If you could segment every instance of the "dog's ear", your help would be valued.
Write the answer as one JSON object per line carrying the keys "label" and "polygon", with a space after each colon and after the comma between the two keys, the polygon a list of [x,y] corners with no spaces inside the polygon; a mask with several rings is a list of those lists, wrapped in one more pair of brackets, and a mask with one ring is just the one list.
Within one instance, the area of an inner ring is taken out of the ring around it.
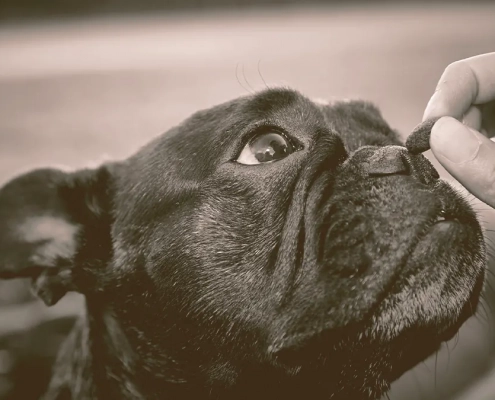
{"label": "dog's ear", "polygon": [[16,178],[0,189],[0,278],[32,277],[34,291],[48,305],[54,304],[68,291],[79,291],[84,293],[94,282],[94,271],[109,259],[111,251],[111,174],[105,166],[95,170],[85,170],[74,173],[67,173],[52,169],[39,169]]}

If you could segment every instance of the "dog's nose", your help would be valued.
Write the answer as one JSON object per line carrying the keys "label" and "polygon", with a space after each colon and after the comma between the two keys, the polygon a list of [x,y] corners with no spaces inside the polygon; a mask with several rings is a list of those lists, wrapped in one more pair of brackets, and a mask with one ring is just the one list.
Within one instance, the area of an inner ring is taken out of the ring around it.
{"label": "dog's nose", "polygon": [[397,174],[409,174],[409,166],[404,157],[403,153],[403,148],[399,146],[387,146],[376,149],[372,155],[368,159],[366,163],[366,172],[371,176],[375,176]]}
{"label": "dog's nose", "polygon": [[376,177],[390,175],[413,175],[423,183],[428,184],[438,179],[439,175],[432,165],[422,154],[416,155],[410,154],[407,149],[401,146],[387,146],[377,148],[369,155],[365,163],[365,170],[369,177]]}

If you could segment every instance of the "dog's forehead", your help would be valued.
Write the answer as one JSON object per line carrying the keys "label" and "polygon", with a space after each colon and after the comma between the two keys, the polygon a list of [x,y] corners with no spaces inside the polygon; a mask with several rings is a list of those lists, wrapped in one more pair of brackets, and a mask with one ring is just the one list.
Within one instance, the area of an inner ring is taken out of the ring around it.
{"label": "dog's forehead", "polygon": [[345,100],[325,103],[320,101],[316,102],[323,115],[329,130],[341,138],[348,152],[352,152],[363,146],[371,145],[375,146],[398,145],[402,145],[399,133],[391,128],[384,119],[379,109],[373,104],[369,102],[360,100]]}
{"label": "dog's forehead", "polygon": [[317,112],[317,108],[315,104],[296,90],[285,88],[274,88],[272,89],[267,89],[246,98],[246,101],[244,110],[249,113],[263,117],[272,116],[276,116],[281,113],[285,115],[289,111],[309,112],[308,117],[315,117]]}

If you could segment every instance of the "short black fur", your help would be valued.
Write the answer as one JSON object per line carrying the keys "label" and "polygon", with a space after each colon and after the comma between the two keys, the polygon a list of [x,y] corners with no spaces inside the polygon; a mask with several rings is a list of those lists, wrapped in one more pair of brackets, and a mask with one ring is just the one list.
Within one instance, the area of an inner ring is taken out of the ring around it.
{"label": "short black fur", "polygon": [[[68,174],[53,170],[38,171],[15,179],[0,191],[0,222],[9,228],[0,231],[0,277],[31,276],[48,305],[55,303],[68,289],[85,293],[87,311],[61,349],[45,399],[249,399],[298,398],[375,400],[387,391],[391,382],[437,349],[475,311],[484,277],[485,253],[482,230],[471,207],[440,178],[427,159],[402,147],[398,134],[390,128],[373,105],[359,101],[319,105],[291,89],[271,89],[199,112],[142,148],[132,157],[94,170]],[[245,165],[235,161],[259,127],[275,127],[301,145],[293,153],[278,161],[259,165]]]}

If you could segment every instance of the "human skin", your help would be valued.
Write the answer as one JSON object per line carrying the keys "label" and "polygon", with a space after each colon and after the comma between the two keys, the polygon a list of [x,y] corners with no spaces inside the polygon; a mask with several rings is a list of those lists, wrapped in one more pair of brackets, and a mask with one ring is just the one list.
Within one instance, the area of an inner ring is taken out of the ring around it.
{"label": "human skin", "polygon": [[490,206],[495,207],[495,144],[492,138],[495,134],[495,53],[488,53],[454,62],[445,69],[429,102],[424,113],[423,120],[441,117],[432,129],[430,141],[431,150],[445,169],[474,195]]}

